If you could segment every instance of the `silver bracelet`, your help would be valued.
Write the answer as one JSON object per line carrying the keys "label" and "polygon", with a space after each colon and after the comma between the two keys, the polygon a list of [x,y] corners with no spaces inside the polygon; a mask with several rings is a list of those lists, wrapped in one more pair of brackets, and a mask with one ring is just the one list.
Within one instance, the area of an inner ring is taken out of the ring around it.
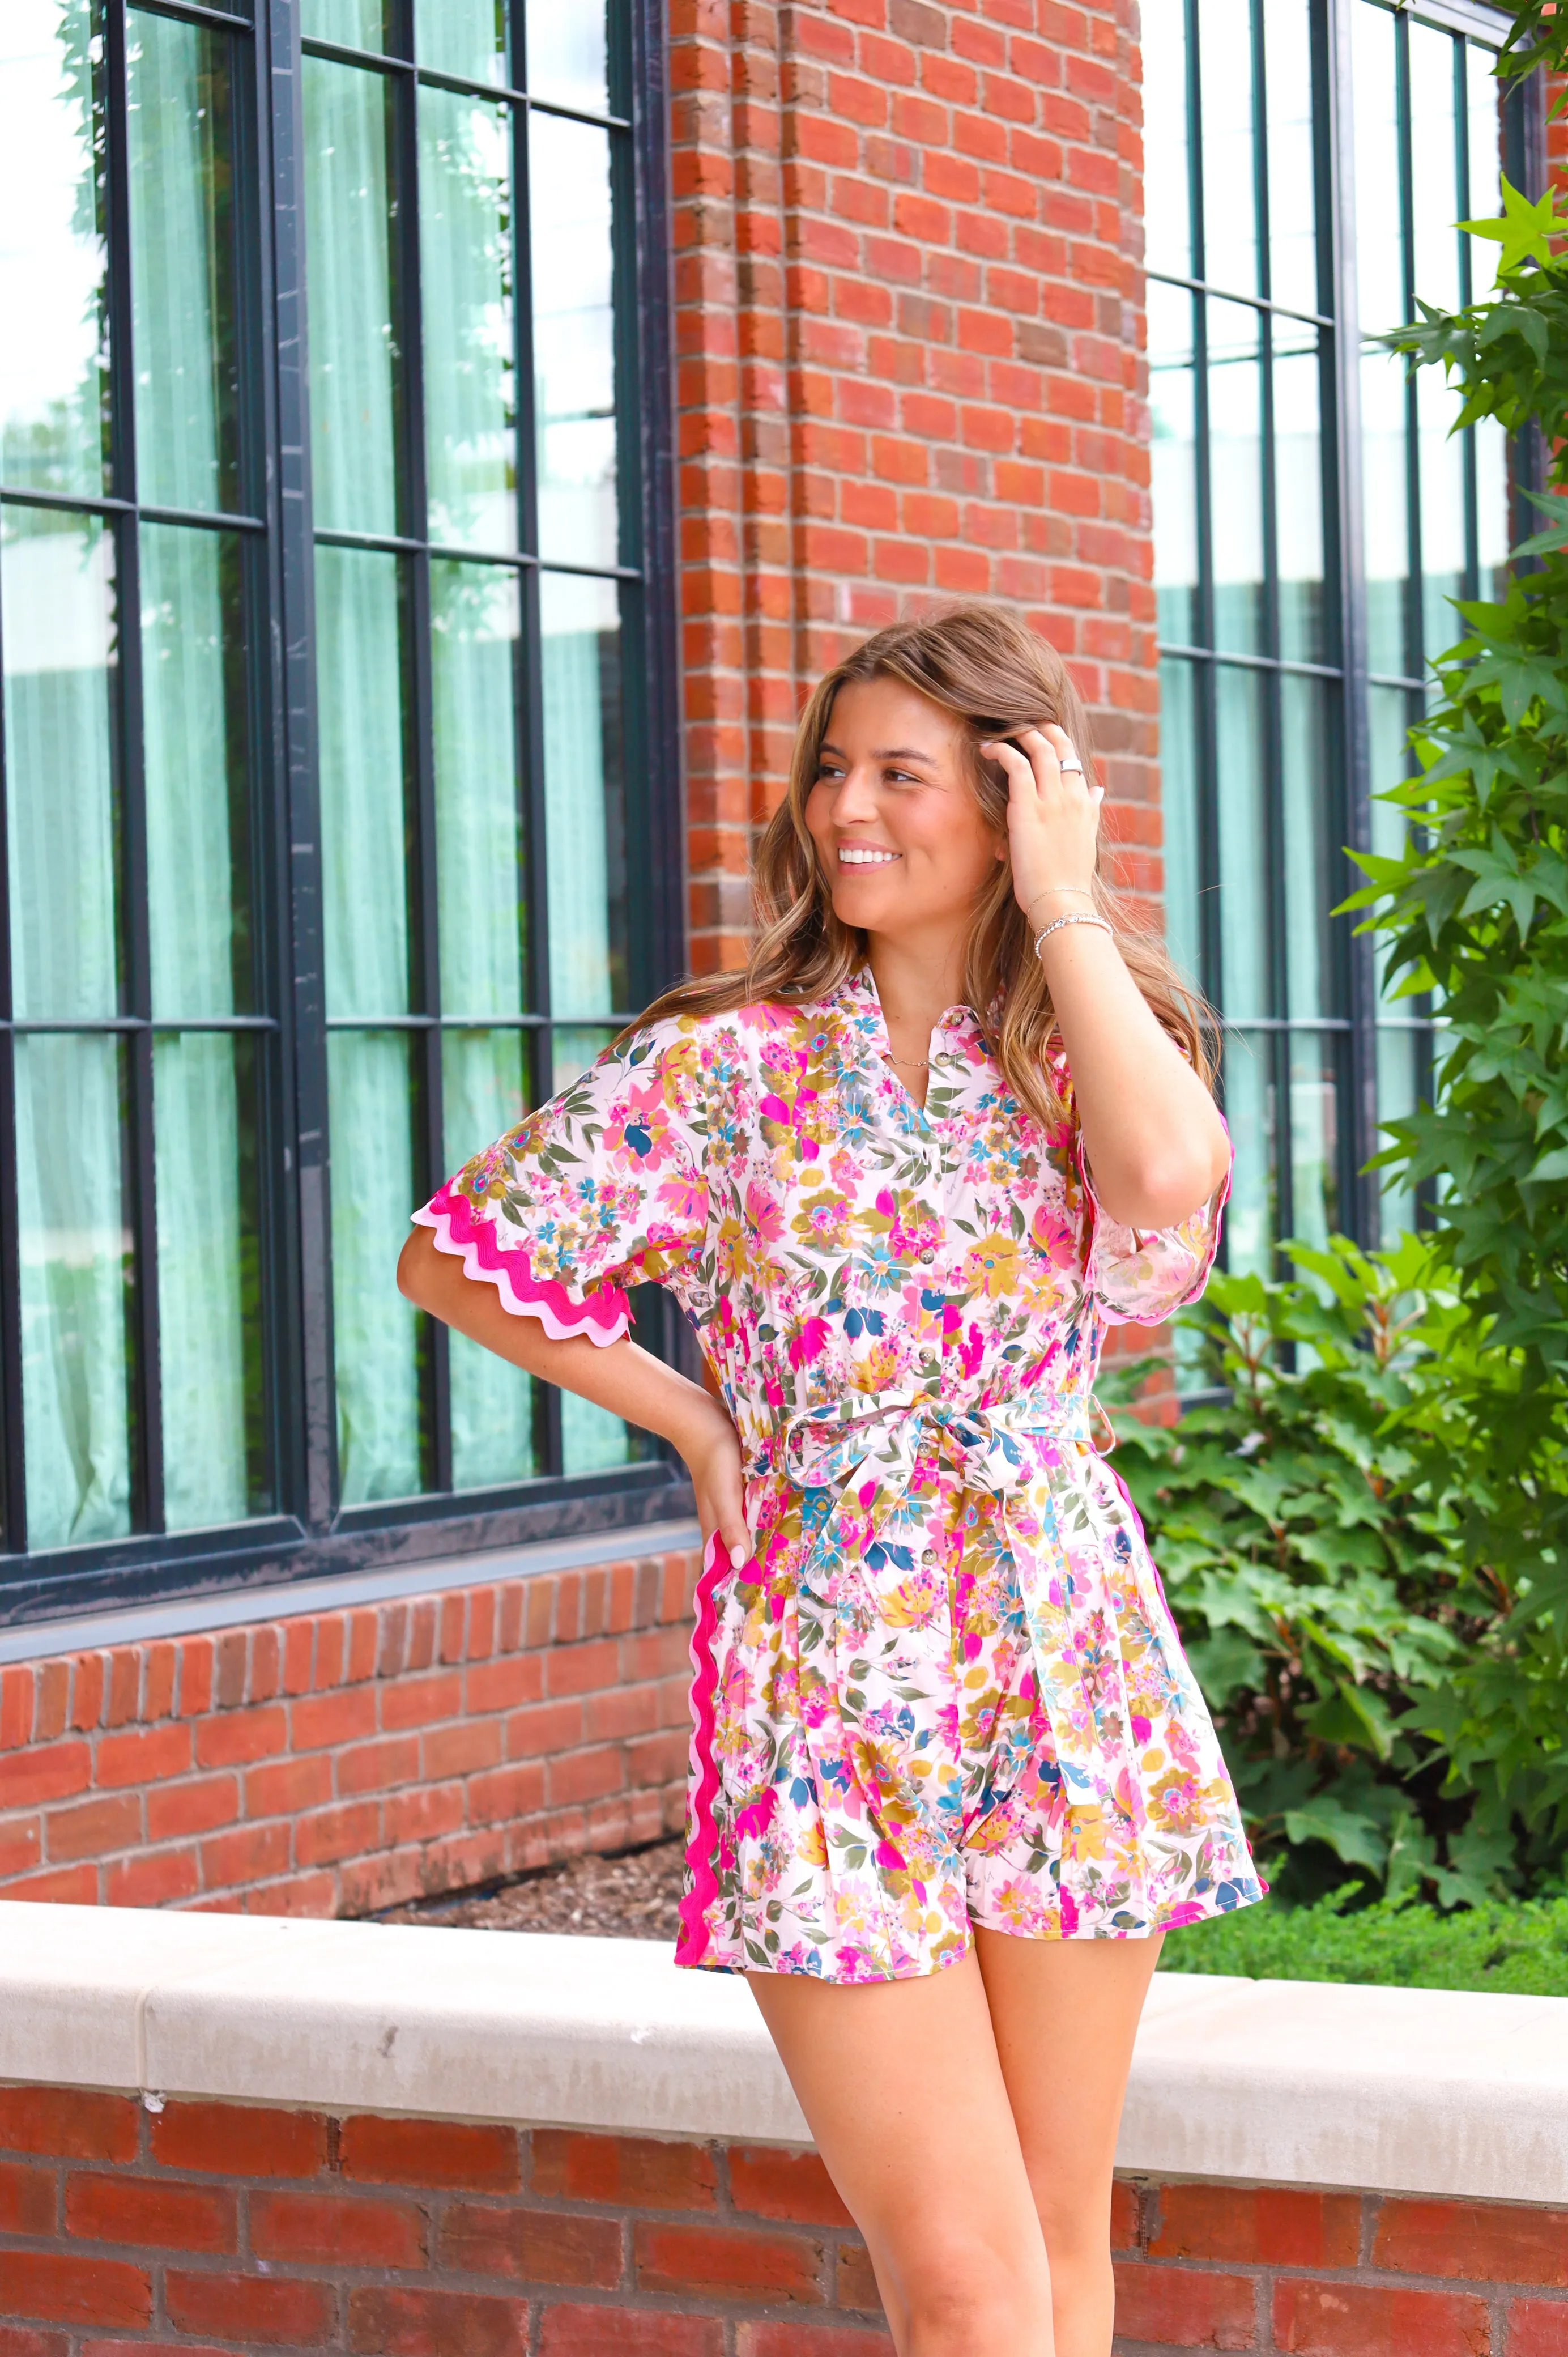
{"label": "silver bracelet", "polygon": [[1069,912],[1056,919],[1038,934],[1035,942],[1035,954],[1039,957],[1044,942],[1054,932],[1065,926],[1088,924],[1104,931],[1109,934],[1114,932],[1112,925],[1102,917],[1083,912]]}

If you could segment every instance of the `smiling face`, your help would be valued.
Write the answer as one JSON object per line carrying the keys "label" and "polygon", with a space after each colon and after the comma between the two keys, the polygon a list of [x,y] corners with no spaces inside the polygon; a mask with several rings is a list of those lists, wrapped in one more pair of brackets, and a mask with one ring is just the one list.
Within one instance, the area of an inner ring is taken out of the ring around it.
{"label": "smiling face", "polygon": [[834,698],[805,816],[841,922],[890,939],[948,938],[967,923],[1004,846],[983,817],[971,778],[967,746],[959,726],[941,707],[894,679],[847,682]]}

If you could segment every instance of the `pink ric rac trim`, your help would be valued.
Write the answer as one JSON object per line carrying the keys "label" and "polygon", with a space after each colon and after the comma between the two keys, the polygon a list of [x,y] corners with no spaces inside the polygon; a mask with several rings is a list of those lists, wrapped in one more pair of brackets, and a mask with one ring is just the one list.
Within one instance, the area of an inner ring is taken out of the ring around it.
{"label": "pink ric rac trim", "polygon": [[713,1805],[719,1780],[714,1744],[716,1718],[717,1666],[714,1641],[717,1627],[716,1588],[730,1568],[730,1559],[716,1532],[708,1541],[695,1591],[695,1620],[690,1648],[693,1674],[691,1691],[692,1733],[689,1753],[690,1795],[690,1832],[687,1852],[691,1885],[680,1904],[681,1929],[673,1960],[678,1966],[701,1966],[714,1943],[707,1913],[720,1889],[714,1864],[719,1840]]}
{"label": "pink ric rac trim", "polygon": [[624,1290],[611,1284],[599,1286],[583,1302],[575,1301],[560,1281],[533,1279],[526,1249],[500,1247],[492,1223],[477,1218],[467,1198],[449,1181],[428,1204],[413,1213],[413,1223],[433,1230],[437,1251],[462,1259],[465,1276],[494,1285],[504,1308],[511,1314],[538,1318],[553,1340],[585,1335],[596,1345],[609,1345],[629,1333],[631,1322],[629,1304]]}

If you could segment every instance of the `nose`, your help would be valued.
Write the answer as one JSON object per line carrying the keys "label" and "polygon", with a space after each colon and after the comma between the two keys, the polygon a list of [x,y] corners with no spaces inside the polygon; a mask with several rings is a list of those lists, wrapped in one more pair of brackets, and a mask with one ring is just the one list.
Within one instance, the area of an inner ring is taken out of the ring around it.
{"label": "nose", "polygon": [[834,822],[841,827],[874,822],[877,813],[873,773],[866,765],[857,763],[851,766],[836,788],[833,807]]}

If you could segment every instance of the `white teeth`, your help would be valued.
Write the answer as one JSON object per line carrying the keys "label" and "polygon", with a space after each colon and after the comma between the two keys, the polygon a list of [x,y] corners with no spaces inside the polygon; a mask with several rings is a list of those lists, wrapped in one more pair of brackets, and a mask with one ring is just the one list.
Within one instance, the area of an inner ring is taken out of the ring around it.
{"label": "white teeth", "polygon": [[901,855],[878,849],[861,847],[841,846],[837,855],[840,865],[875,866],[893,863]]}

